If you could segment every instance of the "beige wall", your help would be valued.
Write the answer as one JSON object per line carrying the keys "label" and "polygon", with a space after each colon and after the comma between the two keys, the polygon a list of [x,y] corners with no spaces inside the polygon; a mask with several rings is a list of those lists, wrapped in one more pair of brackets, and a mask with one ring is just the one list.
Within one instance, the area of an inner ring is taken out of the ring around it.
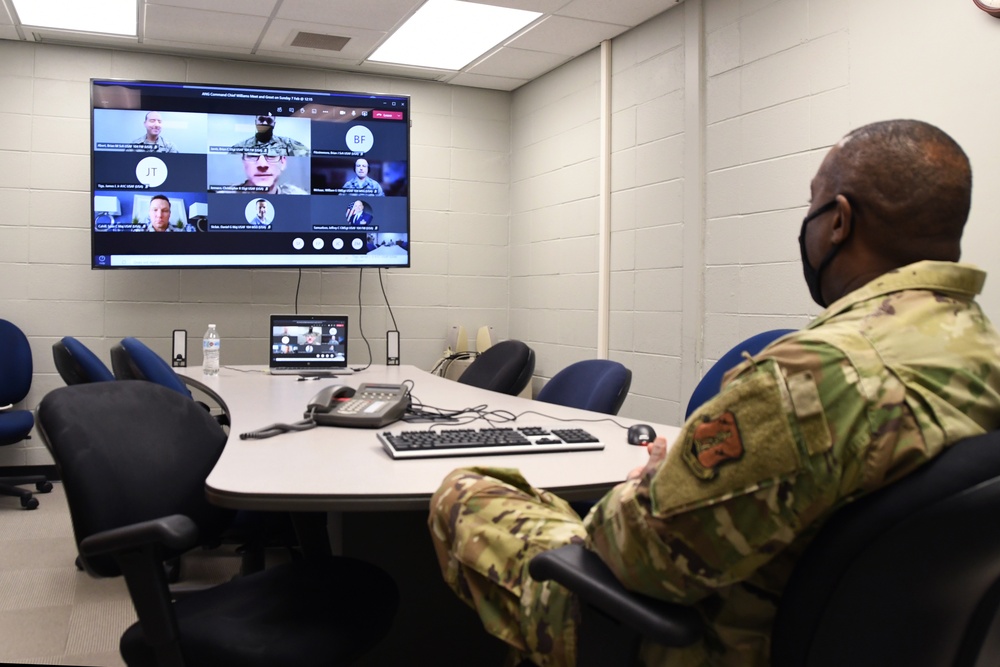
{"label": "beige wall", "polygon": [[[968,3],[927,0],[689,0],[614,40],[611,49],[611,295],[610,356],[627,364],[636,375],[622,414],[662,422],[677,422],[700,371],[736,342],[764,328],[802,326],[818,312],[802,282],[796,237],[807,204],[809,181],[828,147],[850,128],[881,118],[914,117],[934,122],[955,136],[971,156],[976,183],[963,257],[993,272],[982,299],[988,314],[1000,320],[1000,250],[993,233],[1000,192],[1000,137],[993,120],[1000,95],[986,68],[1000,57],[1000,23]],[[441,353],[449,325],[493,326],[498,337],[528,340],[538,355],[536,387],[569,362],[596,356],[598,316],[598,185],[601,59],[595,50],[511,93],[315,70],[0,41],[0,174],[0,316],[16,321],[31,336],[37,371],[29,406],[58,383],[48,347],[62,335],[74,334],[103,353],[123,335],[138,335],[166,355],[172,328],[187,328],[195,343],[209,320],[218,322],[224,338],[223,363],[263,363],[265,315],[292,306],[297,274],[291,271],[91,271],[88,267],[88,78],[106,77],[249,83],[394,92],[413,95],[413,269],[382,271],[402,339],[403,362],[429,368]],[[304,271],[300,309],[339,310],[357,317],[358,271]],[[390,324],[374,270],[365,270],[363,323],[377,363],[384,358],[384,332]],[[0,448],[0,462],[35,462],[45,455],[32,447]],[[368,360],[363,342],[352,341],[352,364]],[[704,216],[691,220],[692,196],[703,196]],[[692,68],[691,53],[703,53],[704,66]]]}
{"label": "beige wall", "polygon": [[[89,78],[94,77],[222,83],[267,84],[325,89],[388,92],[412,96],[412,268],[382,270],[382,279],[402,340],[402,360],[429,369],[443,352],[448,326],[459,323],[471,330],[488,323],[502,339],[508,337],[508,237],[510,129],[509,93],[308,69],[0,41],[0,174],[0,209],[7,212],[0,220],[0,316],[24,328],[32,345],[35,377],[26,405],[32,408],[44,393],[62,384],[54,369],[50,345],[64,335],[77,336],[107,361],[109,347],[125,336],[137,336],[168,357],[172,329],[188,330],[192,364],[200,364],[198,343],[209,321],[217,324],[223,336],[223,364],[266,364],[267,315],[294,309],[298,276],[297,271],[219,270],[92,271],[89,267]],[[298,311],[343,312],[354,318],[350,363],[363,364],[369,360],[360,327],[370,340],[374,363],[385,363],[384,336],[393,324],[382,296],[377,269],[363,271],[362,318],[358,318],[359,270],[303,270]],[[0,448],[0,465],[48,463],[47,455],[36,438],[21,446]]]}

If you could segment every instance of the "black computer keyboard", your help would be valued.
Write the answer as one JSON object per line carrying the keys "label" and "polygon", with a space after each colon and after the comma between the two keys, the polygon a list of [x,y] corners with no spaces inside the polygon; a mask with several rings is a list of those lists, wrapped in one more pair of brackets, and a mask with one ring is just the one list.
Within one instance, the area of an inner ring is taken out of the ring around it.
{"label": "black computer keyboard", "polygon": [[458,429],[409,430],[379,433],[378,438],[393,459],[442,457],[577,451],[582,450],[600,450],[605,447],[598,439],[586,431],[578,428],[559,428],[521,427],[515,428]]}

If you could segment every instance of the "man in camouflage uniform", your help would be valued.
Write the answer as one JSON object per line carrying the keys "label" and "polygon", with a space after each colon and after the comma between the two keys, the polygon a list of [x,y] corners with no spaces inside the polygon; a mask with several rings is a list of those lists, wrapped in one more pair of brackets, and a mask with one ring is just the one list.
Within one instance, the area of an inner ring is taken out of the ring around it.
{"label": "man in camouflage uniform", "polygon": [[582,542],[599,554],[629,590],[694,606],[706,620],[706,637],[686,650],[643,646],[646,665],[752,667],[769,665],[769,634],[777,603],[795,562],[823,522],[842,505],[906,475],[956,441],[1000,427],[1000,338],[973,299],[984,283],[984,272],[959,263],[961,235],[971,201],[971,169],[962,148],[937,128],[917,121],[887,121],[856,129],[830,150],[812,183],[812,204],[799,235],[803,266],[812,297],[826,310],[804,330],[787,335],[727,373],[721,392],[692,415],[668,453],[663,438],[650,445],[650,462],[608,493],[581,522],[564,500],[529,485],[516,470],[475,468],[454,471],[433,497],[429,524],[445,579],[457,594],[478,612],[487,630],[515,648],[515,656],[542,666],[575,664],[577,614],[572,596],[556,583],[531,580],[526,567],[533,554],[571,542]]}
{"label": "man in camouflage uniform", "polygon": [[255,135],[230,147],[229,153],[241,153],[245,155],[285,156],[310,156],[309,148],[299,141],[286,137],[274,135],[275,119],[272,113],[257,115],[255,122],[257,131]]}

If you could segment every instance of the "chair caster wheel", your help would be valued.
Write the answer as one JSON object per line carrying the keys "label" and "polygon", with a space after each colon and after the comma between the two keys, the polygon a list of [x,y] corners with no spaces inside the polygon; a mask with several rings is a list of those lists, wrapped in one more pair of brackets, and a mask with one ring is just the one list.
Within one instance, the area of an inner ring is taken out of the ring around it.
{"label": "chair caster wheel", "polygon": [[43,493],[47,493],[51,492],[53,487],[51,483],[47,481],[41,482],[35,484],[37,491]]}
{"label": "chair caster wheel", "polygon": [[39,505],[39,501],[31,496],[27,496],[25,497],[21,497],[20,500],[22,507],[27,510],[32,510],[36,509]]}

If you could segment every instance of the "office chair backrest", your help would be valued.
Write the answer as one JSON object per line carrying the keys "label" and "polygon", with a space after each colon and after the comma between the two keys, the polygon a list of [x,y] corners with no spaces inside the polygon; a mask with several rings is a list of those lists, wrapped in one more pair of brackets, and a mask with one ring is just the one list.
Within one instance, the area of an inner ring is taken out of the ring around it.
{"label": "office chair backrest", "polygon": [[495,344],[476,357],[457,381],[464,384],[505,394],[517,396],[530,382],[534,369],[535,362],[533,350],[520,340],[506,340]]}
{"label": "office chair backrest", "polygon": [[772,636],[772,665],[776,667],[879,666],[886,665],[971,667],[1000,664],[1000,527],[1000,431],[961,441],[904,479],[841,509],[824,525],[799,562],[781,600]]}
{"label": "office chair backrest", "polygon": [[[231,522],[233,512],[209,505],[205,497],[204,482],[223,450],[227,436],[211,415],[190,399],[150,381],[125,381],[78,384],[56,389],[45,396],[37,410],[39,430],[60,471],[71,512],[77,545],[90,534],[171,514],[187,514],[198,526],[201,540],[208,542]],[[116,576],[120,569],[111,557],[84,558],[86,569],[99,576]]]}
{"label": "office chair backrest", "polygon": [[6,320],[0,319],[0,386],[0,406],[16,404],[24,400],[30,389],[33,371],[33,366],[29,341],[21,329],[14,324]]}
{"label": "office chair backrest", "polygon": [[126,379],[145,380],[158,384],[173,390],[189,398],[193,398],[192,393],[170,365],[145,344],[133,337],[126,337],[121,340],[120,344],[113,347],[111,351],[112,365],[115,377],[120,380]]}
{"label": "office chair backrest", "polygon": [[556,373],[539,392],[536,399],[540,401],[613,415],[617,414],[628,394],[632,376],[632,372],[619,362],[601,359],[595,359],[576,362]]}
{"label": "office chair backrest", "polygon": [[743,361],[743,353],[746,352],[752,356],[757,354],[773,341],[786,334],[793,332],[793,329],[775,329],[756,334],[736,345],[724,354],[708,371],[701,379],[692,393],[686,409],[685,420],[700,406],[719,392],[724,374]]}
{"label": "office chair backrest", "polygon": [[66,336],[52,345],[55,366],[59,374],[67,385],[115,380],[114,374],[90,349],[74,337]]}

